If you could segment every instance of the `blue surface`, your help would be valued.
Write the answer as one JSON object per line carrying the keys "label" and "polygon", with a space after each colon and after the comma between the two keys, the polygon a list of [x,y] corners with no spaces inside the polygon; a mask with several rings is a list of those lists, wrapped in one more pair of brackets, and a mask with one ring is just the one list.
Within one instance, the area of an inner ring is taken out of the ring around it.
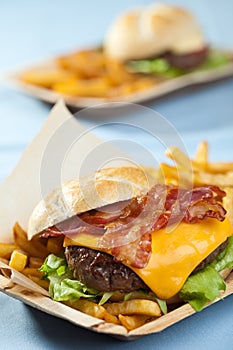
{"label": "blue surface", "polygon": [[[151,335],[131,343],[125,343],[103,335],[99,335],[76,327],[66,322],[42,313],[6,296],[1,293],[0,298],[0,349],[103,349],[103,347],[114,349],[172,349],[213,349],[233,349],[233,295],[203,311],[156,335]],[[100,42],[108,25],[117,13],[133,6],[149,3],[151,1],[122,1],[112,2],[100,0],[96,2],[86,1],[28,1],[1,1],[0,10],[0,70],[11,68],[49,57],[66,51]],[[190,91],[175,94],[155,102],[151,102],[145,105],[159,112],[173,124],[191,156],[198,142],[203,139],[207,139],[211,146],[211,159],[233,160],[233,78],[229,80]],[[0,180],[7,176],[16,163],[21,153],[39,129],[49,112],[49,106],[1,85],[0,90]],[[233,47],[233,2],[229,0],[215,1],[181,1],[169,1],[187,6],[197,15],[209,41],[219,46]],[[98,133],[106,139],[128,137],[137,141],[155,153],[159,152],[144,134],[139,134],[136,129],[128,133],[124,125],[118,128],[106,124]],[[146,119],[139,115],[125,115],[117,120],[122,123],[145,123],[145,129],[155,128],[153,116]],[[80,116],[81,120],[86,126],[91,127],[97,122],[101,123],[104,119],[86,120]],[[155,157],[161,156],[157,153]]]}

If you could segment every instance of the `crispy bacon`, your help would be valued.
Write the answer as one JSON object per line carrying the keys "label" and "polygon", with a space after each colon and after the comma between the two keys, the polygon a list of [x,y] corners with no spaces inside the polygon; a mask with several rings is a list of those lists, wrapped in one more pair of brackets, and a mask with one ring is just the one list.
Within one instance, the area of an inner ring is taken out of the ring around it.
{"label": "crispy bacon", "polygon": [[87,233],[95,235],[103,235],[105,231],[104,228],[104,224],[97,222],[95,224],[93,220],[92,224],[91,224],[82,220],[81,216],[74,216],[70,218],[47,229],[43,232],[41,236],[44,238],[53,237],[57,237],[62,235],[71,237],[74,235],[81,233]]}
{"label": "crispy bacon", "polygon": [[143,268],[148,262],[150,258],[151,254],[151,250],[152,238],[150,233],[146,233],[136,240],[122,247],[123,246],[116,247],[111,250],[111,254],[115,257],[116,261],[124,262],[124,263],[137,268]]}
{"label": "crispy bacon", "polygon": [[172,186],[157,184],[150,189],[146,195],[127,201],[101,208],[101,211],[93,210],[71,218],[61,223],[46,230],[42,235],[44,237],[63,235],[71,236],[75,234],[88,232],[90,234],[99,235],[98,245],[100,250],[106,251],[114,256],[117,261],[123,262],[130,266],[138,268],[142,268],[146,266],[150,258],[151,252],[151,232],[181,222],[194,223],[207,217],[216,219],[220,221],[224,220],[226,212],[220,203],[225,194],[225,192],[215,186],[196,187],[192,190],[182,189]]}
{"label": "crispy bacon", "polygon": [[[133,199],[126,209],[128,213],[134,214],[135,201],[137,201],[140,209],[138,216],[130,215],[121,217],[112,225],[107,225],[105,233],[99,240],[99,245],[101,249],[107,249],[116,259],[124,262],[133,267],[142,268],[146,266],[149,260],[151,252],[151,245],[147,244],[145,249],[142,243],[144,238],[152,232],[173,224],[177,224],[182,221],[190,223],[194,223],[208,217],[217,219],[222,222],[225,218],[226,210],[216,201],[222,199],[225,194],[225,192],[214,186],[199,187],[192,190],[178,189],[180,188],[156,184],[145,197]],[[145,254],[140,254],[143,249]],[[125,220],[130,217],[132,220]]]}
{"label": "crispy bacon", "polygon": [[47,229],[40,235],[44,238],[53,237],[61,236],[59,235],[72,236],[81,233],[87,233],[97,235],[103,235],[105,231],[104,229],[106,224],[113,222],[121,215],[123,207],[124,209],[130,201],[123,201],[119,203],[115,203],[111,205],[107,205],[101,208],[101,210],[92,210],[70,218]]}

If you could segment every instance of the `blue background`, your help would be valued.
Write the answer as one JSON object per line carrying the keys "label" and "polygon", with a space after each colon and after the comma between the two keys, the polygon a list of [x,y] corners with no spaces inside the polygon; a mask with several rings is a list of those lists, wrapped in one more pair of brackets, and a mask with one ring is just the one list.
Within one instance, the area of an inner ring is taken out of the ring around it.
{"label": "blue background", "polygon": [[[156,335],[151,335],[131,343],[125,343],[103,335],[99,335],[76,327],[66,322],[44,314],[6,296],[1,293],[0,298],[0,349],[94,349],[101,349],[105,346],[112,349],[160,349],[233,349],[233,295],[209,308]],[[14,1],[0,0],[0,72],[72,50],[101,42],[105,32],[112,19],[123,10],[138,5],[150,3],[152,1],[127,1],[119,0],[115,2],[100,0],[95,2],[90,0],[82,1],[45,1]],[[147,106],[159,112],[173,124],[184,141],[188,151],[192,155],[198,142],[204,139],[209,141],[211,148],[211,159],[233,160],[233,78],[211,85],[177,93],[165,98],[147,103]],[[48,114],[51,107],[0,84],[0,180],[4,179],[11,171],[22,152],[39,129]],[[233,4],[231,0],[187,1],[169,1],[169,3],[184,5],[195,13],[209,41],[217,46],[233,48]],[[110,126],[100,133],[102,137],[121,136],[122,129],[115,130]],[[80,119],[87,126],[95,125],[93,120]],[[142,137],[141,143],[149,141]],[[123,120],[128,123],[127,114]],[[128,120],[132,123],[132,115]],[[23,204],[21,198],[19,205]]]}

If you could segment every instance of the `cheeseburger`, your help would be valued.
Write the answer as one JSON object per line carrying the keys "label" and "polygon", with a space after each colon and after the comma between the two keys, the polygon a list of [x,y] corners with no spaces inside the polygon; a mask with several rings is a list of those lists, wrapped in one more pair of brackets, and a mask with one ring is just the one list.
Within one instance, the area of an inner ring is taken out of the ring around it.
{"label": "cheeseburger", "polygon": [[226,57],[216,55],[209,47],[201,29],[194,16],[188,11],[182,8],[166,4],[153,4],[151,5],[131,10],[122,14],[113,21],[108,30],[104,42],[104,51],[106,55],[114,59],[124,62],[131,72],[148,73],[155,73],[173,77],[178,76],[188,71],[195,69],[204,65],[205,69],[216,64],[223,64]]}
{"label": "cheeseburger", "polygon": [[68,182],[52,192],[36,206],[29,221],[28,234],[29,238],[39,235],[45,239],[62,239],[63,247],[57,256],[49,255],[41,268],[45,277],[50,281],[50,293],[52,298],[59,301],[88,298],[102,304],[113,299],[145,298],[157,300],[161,303],[189,302],[195,310],[200,311],[208,302],[217,298],[220,291],[225,289],[225,279],[233,267],[233,230],[222,204],[225,192],[215,186],[196,187],[192,189],[179,188],[175,186],[157,183],[140,169],[128,167],[103,169],[90,176]]}

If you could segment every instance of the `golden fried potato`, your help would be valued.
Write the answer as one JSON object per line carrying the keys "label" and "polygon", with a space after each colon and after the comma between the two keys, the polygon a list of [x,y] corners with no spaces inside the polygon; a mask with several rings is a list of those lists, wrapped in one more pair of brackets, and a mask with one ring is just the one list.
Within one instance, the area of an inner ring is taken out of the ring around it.
{"label": "golden fried potato", "polygon": [[58,237],[51,237],[47,239],[47,244],[46,246],[49,253],[57,254],[62,251],[64,237],[62,236]]}
{"label": "golden fried potato", "polygon": [[35,237],[32,240],[28,241],[27,235],[25,231],[22,229],[18,223],[16,223],[13,228],[13,232],[15,243],[16,245],[24,251],[30,256],[36,257],[38,258],[45,259],[46,257],[49,253],[46,247],[42,244],[40,240]]}
{"label": "golden fried potato", "polygon": [[93,302],[85,299],[81,299],[74,301],[68,300],[70,301],[65,301],[64,303],[69,306],[87,314],[100,319],[104,319],[106,311],[104,307]]}
{"label": "golden fried potato", "polygon": [[112,314],[115,315],[120,315],[118,314],[127,315],[132,315],[137,314],[141,315],[154,316],[161,316],[161,311],[159,305],[155,302],[150,300],[142,299],[134,299],[130,300],[116,303],[108,303],[104,305],[107,311]]}
{"label": "golden fried potato", "polygon": [[86,80],[82,79],[71,79],[65,82],[60,82],[53,85],[53,89],[57,92],[66,95],[78,97],[106,97],[108,93],[109,86],[107,80],[104,78],[96,78],[94,79],[90,79]]}
{"label": "golden fried potato", "polygon": [[21,76],[21,80],[27,83],[36,85],[41,86],[47,88],[52,88],[53,84],[64,82],[73,77],[74,77],[74,74],[73,74],[68,71],[57,68],[52,68],[47,69],[43,68],[37,69],[32,69],[23,73]]}
{"label": "golden fried potato", "polygon": [[11,255],[10,262],[9,260],[9,265],[12,269],[13,268],[18,271],[23,271],[27,263],[28,258],[26,254],[21,251],[17,250],[14,250]]}
{"label": "golden fried potato", "polygon": [[16,248],[17,250],[17,246],[14,244],[0,243],[0,258],[9,259],[10,259],[10,257],[12,253]]}
{"label": "golden fried potato", "polygon": [[151,320],[151,318],[146,315],[135,315],[127,316],[120,314],[119,317],[119,319],[122,325],[128,330],[132,330],[141,326],[147,322]]}

